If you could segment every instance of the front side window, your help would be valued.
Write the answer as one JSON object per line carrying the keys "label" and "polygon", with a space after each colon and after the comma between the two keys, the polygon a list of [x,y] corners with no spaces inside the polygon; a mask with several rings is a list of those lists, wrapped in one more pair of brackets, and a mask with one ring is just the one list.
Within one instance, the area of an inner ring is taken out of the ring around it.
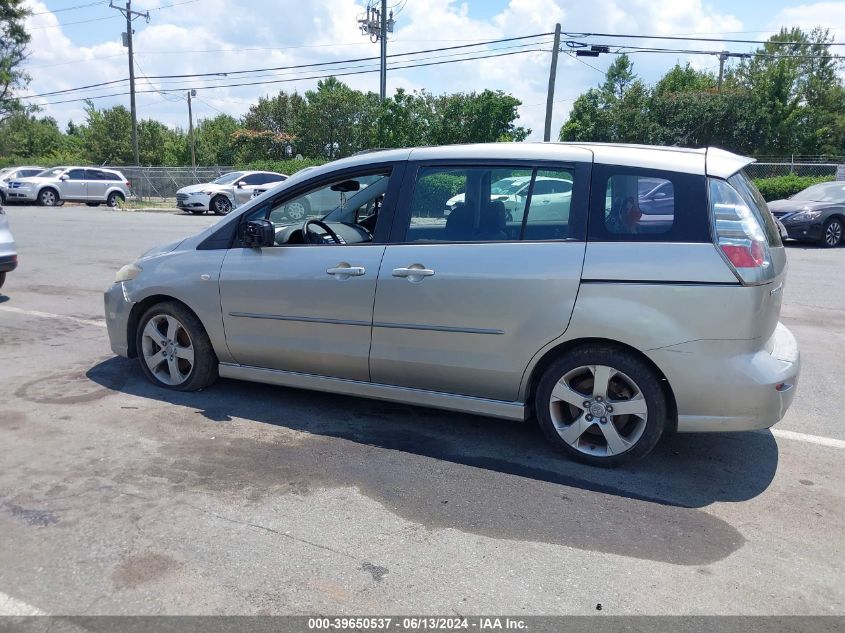
{"label": "front side window", "polygon": [[68,177],[70,180],[79,181],[86,179],[86,174],[85,170],[81,169],[73,169],[68,172]]}
{"label": "front side window", "polygon": [[264,184],[265,181],[264,174],[257,173],[255,174],[250,174],[239,180],[238,182],[242,183],[245,185],[257,185]]}
{"label": "front side window", "polygon": [[243,172],[232,172],[219,177],[213,181],[213,184],[231,184],[233,183],[243,176]]}
{"label": "front side window", "polygon": [[480,242],[499,241],[565,239],[569,237],[569,220],[572,197],[573,172],[569,170],[540,170],[527,167],[423,167],[418,172],[411,202],[406,242]]}
{"label": "front side window", "polygon": [[594,168],[591,200],[590,239],[594,241],[626,241],[697,242],[710,241],[709,232],[706,183],[703,176],[636,168],[599,165]]}

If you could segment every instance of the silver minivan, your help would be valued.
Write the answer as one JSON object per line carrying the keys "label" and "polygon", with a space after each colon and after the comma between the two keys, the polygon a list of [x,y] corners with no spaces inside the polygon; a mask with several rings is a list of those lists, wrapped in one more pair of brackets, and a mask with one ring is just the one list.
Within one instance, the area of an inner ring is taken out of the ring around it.
{"label": "silver minivan", "polygon": [[[783,417],[794,396],[800,359],[795,339],[779,320],[787,263],[779,232],[764,201],[742,169],[752,160],[719,150],[588,144],[503,143],[380,151],[344,159],[292,176],[196,236],[155,248],[119,271],[104,300],[111,347],[119,355],[139,358],[141,369],[152,382],[167,389],[196,390],[210,386],[218,376],[408,403],[513,420],[536,418],[549,440],[565,454],[594,465],[612,465],[647,454],[665,432],[721,432],[769,428]],[[573,183],[563,219],[550,218],[537,203],[530,184],[519,208],[506,208],[491,187],[506,178],[555,178]],[[285,208],[303,198],[331,200],[303,222],[291,222]],[[464,199],[444,217],[445,203],[459,193]]]}

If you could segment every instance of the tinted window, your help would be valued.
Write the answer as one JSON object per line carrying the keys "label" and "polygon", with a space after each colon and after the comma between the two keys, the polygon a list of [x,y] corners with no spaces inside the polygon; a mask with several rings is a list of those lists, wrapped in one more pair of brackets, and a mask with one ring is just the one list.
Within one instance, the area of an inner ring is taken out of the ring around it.
{"label": "tinted window", "polygon": [[102,171],[101,174],[102,179],[104,180],[116,182],[123,182],[124,180],[117,172]]}
{"label": "tinted window", "polygon": [[35,176],[43,170],[38,169],[25,169],[19,171],[17,177],[28,177]]}
{"label": "tinted window", "polygon": [[85,170],[81,169],[72,169],[67,174],[70,180],[86,180],[86,174]]}
{"label": "tinted window", "polygon": [[251,174],[246,176],[238,181],[243,183],[245,185],[257,185],[265,183],[264,174]]}
{"label": "tinted window", "polygon": [[410,207],[410,213],[405,241],[465,242],[564,239],[570,236],[569,219],[572,196],[573,172],[566,170],[545,171],[522,167],[491,167],[421,168],[418,172]]}
{"label": "tinted window", "polygon": [[103,173],[97,170],[92,170],[88,169],[90,170],[85,170],[86,178],[88,180],[105,180]]}
{"label": "tinted window", "polygon": [[273,174],[264,174],[265,178],[264,183],[276,183],[284,181],[287,177],[283,175]]}
{"label": "tinted window", "polygon": [[589,239],[596,241],[656,241],[699,242],[710,241],[709,220],[705,177],[671,172],[661,172],[645,169],[597,165],[593,171]]}

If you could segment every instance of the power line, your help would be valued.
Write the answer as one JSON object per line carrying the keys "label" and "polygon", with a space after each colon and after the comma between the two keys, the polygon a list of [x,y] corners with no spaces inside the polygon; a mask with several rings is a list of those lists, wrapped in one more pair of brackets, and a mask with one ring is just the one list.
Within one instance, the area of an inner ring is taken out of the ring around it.
{"label": "power line", "polygon": [[[88,23],[107,20],[119,19],[119,16],[107,16],[105,17],[93,18],[71,22],[62,23],[58,23],[54,25],[49,25],[33,27],[30,27],[30,30],[40,30]],[[156,11],[197,2],[200,0],[186,0],[184,1],[161,6],[148,9],[147,11]]]}
{"label": "power line", "polygon": [[[205,89],[237,87],[285,83],[300,81],[365,74],[379,72],[379,69],[353,71],[344,73],[333,73],[286,79],[266,81],[240,83],[206,87]],[[501,57],[536,52],[549,52],[545,49],[526,49],[509,52],[462,59],[456,59],[392,67],[391,70],[398,70],[439,65],[459,62]],[[47,102],[40,105],[53,105],[114,97],[127,95],[128,91],[115,93],[57,101]],[[162,91],[154,90],[136,91],[140,94],[145,93],[174,92],[192,89],[189,87],[182,87],[178,88],[169,88]]]}
{"label": "power line", "polygon": [[106,4],[106,0],[98,0],[98,1],[80,5],[73,6],[69,7],[38,12],[30,13],[29,16],[34,16],[50,14],[75,10],[79,9],[88,8],[94,6],[102,5]]}
{"label": "power line", "polygon": [[845,46],[845,42],[840,43],[834,42],[825,43],[803,42],[783,42],[763,40],[715,38],[692,37],[673,35],[652,35],[630,34],[599,33],[587,32],[567,32],[563,34],[570,38],[577,39],[591,37],[626,38],[637,39],[650,39],[684,41],[728,43],[768,44],[782,46],[810,46],[814,45],[835,46]]}
{"label": "power line", "polygon": [[[170,75],[149,76],[148,79],[178,79],[212,77],[265,72],[303,68],[316,68],[340,64],[372,61],[380,58],[376,56],[371,56],[332,61],[274,67],[250,69],[231,71],[222,71],[207,73],[197,73]],[[548,33],[539,34],[485,41],[473,44],[467,44],[412,51],[408,52],[391,54],[388,58],[404,57],[426,53],[460,49],[537,38],[548,34]],[[77,87],[25,96],[26,99],[51,96],[112,85],[127,81],[127,77],[120,79]],[[539,45],[543,42],[537,42],[527,45]]]}

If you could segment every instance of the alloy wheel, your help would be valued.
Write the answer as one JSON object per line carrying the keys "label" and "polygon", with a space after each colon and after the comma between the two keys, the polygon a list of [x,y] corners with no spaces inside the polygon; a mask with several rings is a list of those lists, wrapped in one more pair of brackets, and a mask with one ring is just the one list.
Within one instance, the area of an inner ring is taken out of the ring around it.
{"label": "alloy wheel", "polygon": [[232,206],[231,201],[225,196],[221,195],[214,199],[214,209],[215,213],[222,215],[226,215],[231,212]]}
{"label": "alloy wheel", "polygon": [[149,320],[143,330],[141,341],[143,359],[150,371],[158,380],[167,385],[174,386],[182,384],[189,378],[194,367],[194,347],[190,335],[182,323],[172,316],[167,314],[158,314]]}
{"label": "alloy wheel", "polygon": [[828,246],[836,246],[842,241],[843,228],[841,223],[837,220],[832,220],[825,229],[824,240]]}
{"label": "alloy wheel", "polygon": [[57,199],[55,193],[51,190],[45,190],[40,195],[40,201],[43,206],[55,206]]}
{"label": "alloy wheel", "polygon": [[648,407],[641,389],[629,376],[611,367],[603,365],[579,366],[566,373],[558,382],[552,391],[549,406],[552,423],[559,436],[572,448],[587,455],[605,457],[621,454],[632,448],[642,436],[648,422]]}

